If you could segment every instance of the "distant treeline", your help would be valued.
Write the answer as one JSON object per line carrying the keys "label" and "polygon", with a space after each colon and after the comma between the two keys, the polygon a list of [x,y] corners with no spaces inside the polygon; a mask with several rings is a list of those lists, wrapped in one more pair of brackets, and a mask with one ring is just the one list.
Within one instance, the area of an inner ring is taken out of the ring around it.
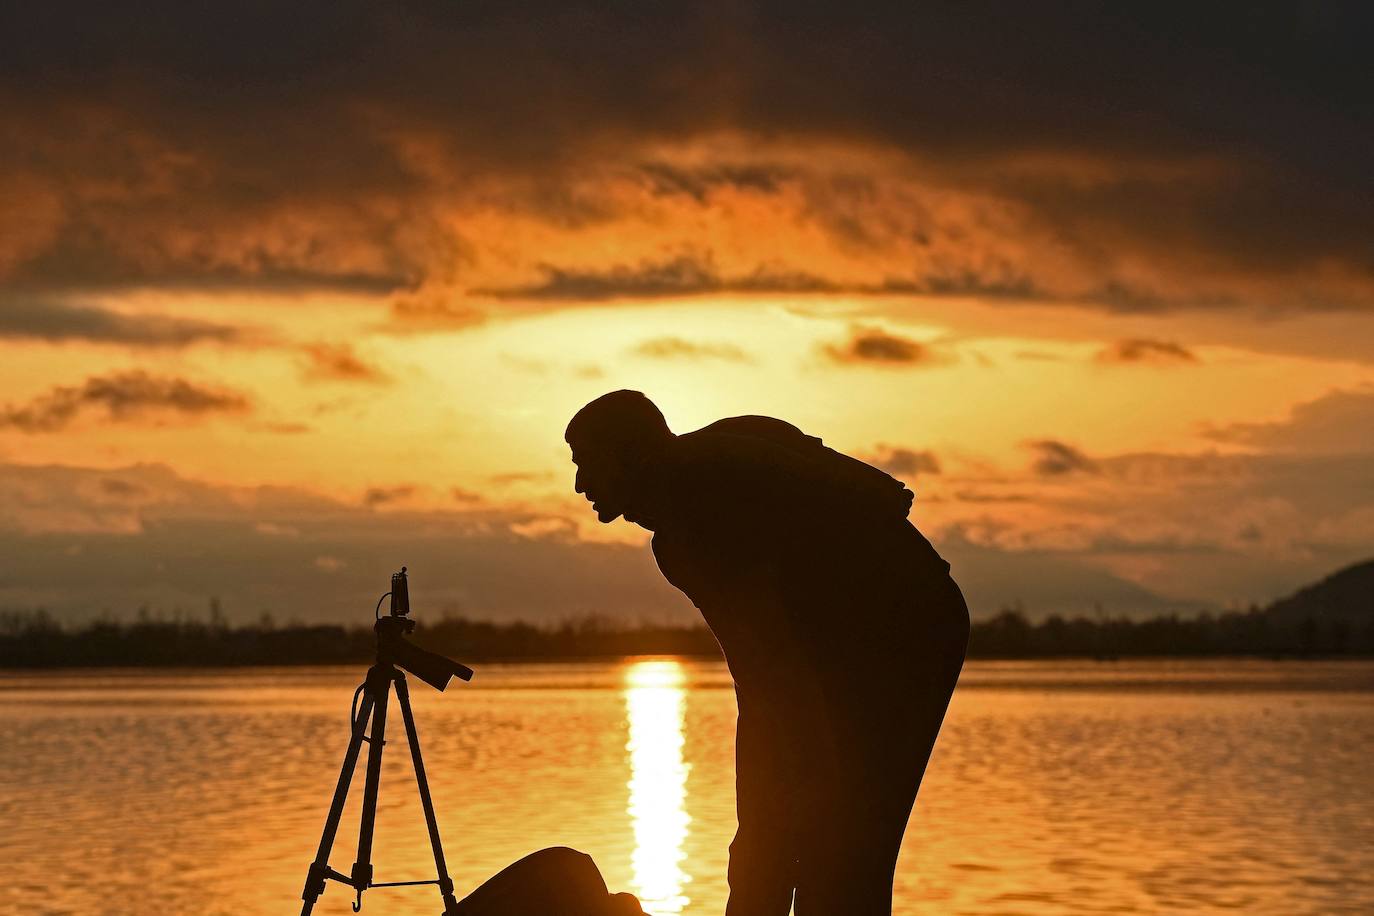
{"label": "distant treeline", "polygon": [[[108,666],[227,666],[366,662],[373,653],[374,639],[370,626],[276,624],[266,617],[254,625],[229,626],[213,602],[209,619],[157,619],[145,614],[130,622],[103,620],[76,627],[63,626],[44,611],[0,613],[0,668]],[[1199,656],[1259,656],[1264,657],[1374,655],[1374,620],[1360,626],[1308,616],[1292,623],[1280,622],[1263,610],[1188,617],[1168,616],[1142,620],[1052,616],[1036,624],[1016,609],[973,623],[969,655],[984,658]],[[596,618],[550,626],[476,621],[458,617],[422,621],[414,642],[462,661],[572,659],[654,654],[719,657],[718,645],[704,626],[635,624]]]}

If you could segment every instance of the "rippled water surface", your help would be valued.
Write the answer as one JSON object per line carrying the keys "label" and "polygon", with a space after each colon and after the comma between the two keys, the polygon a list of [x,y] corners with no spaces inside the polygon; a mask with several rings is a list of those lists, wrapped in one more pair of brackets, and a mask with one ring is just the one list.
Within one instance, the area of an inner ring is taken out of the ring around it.
{"label": "rippled water surface", "polygon": [[[1246,912],[1284,914],[1374,911],[1374,663],[1223,662],[1064,663],[970,663],[961,682],[912,818],[897,876],[896,913]],[[203,672],[0,673],[0,911],[8,913],[295,913],[348,737],[349,701],[362,670],[293,668]],[[726,850],[733,828],[733,694],[719,665],[661,659],[601,664],[480,666],[476,682],[438,694],[412,680],[415,709],[450,867],[461,894],[529,850],[567,844],[593,854],[613,889],[635,891],[653,914],[720,914],[724,906]],[[386,748],[374,859],[377,881],[425,880],[433,866],[403,739]],[[438,912],[433,887],[370,890],[363,910],[379,916]],[[354,858],[361,766],[331,864],[346,872]],[[350,913],[352,894],[332,883],[315,912]]]}

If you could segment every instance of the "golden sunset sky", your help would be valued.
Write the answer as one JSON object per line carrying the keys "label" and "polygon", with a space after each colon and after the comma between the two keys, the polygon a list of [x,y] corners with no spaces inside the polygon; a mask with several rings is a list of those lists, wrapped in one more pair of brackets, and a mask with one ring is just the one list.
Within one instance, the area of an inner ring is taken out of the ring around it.
{"label": "golden sunset sky", "polygon": [[1244,14],[962,5],[922,13],[907,5],[804,9],[788,4],[387,6],[331,4],[140,7],[137,14],[53,3],[0,13],[0,543],[0,607],[49,607],[68,618],[202,608],[217,595],[232,618],[354,620],[402,563],[411,567],[417,606],[539,621],[592,613],[687,620],[690,607],[657,577],[639,528],[600,525],[573,488],[562,428],[584,402],[617,387],[644,390],[679,432],[739,413],[776,415],[907,480],[918,495],[912,518],[949,560],[977,615],[1020,600],[1032,612],[1211,610],[1272,599],[1374,550],[1374,109],[1360,34],[1336,7]]}

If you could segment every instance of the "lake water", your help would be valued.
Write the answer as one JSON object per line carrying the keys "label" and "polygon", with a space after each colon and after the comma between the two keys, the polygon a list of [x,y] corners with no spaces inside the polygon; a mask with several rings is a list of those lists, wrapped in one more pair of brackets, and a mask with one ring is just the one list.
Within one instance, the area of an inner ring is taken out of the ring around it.
{"label": "lake water", "polygon": [[[960,683],[908,830],[896,884],[896,913],[1060,913],[1241,911],[1272,914],[1374,912],[1374,662],[1150,662],[970,663]],[[296,912],[348,737],[349,702],[362,668],[292,668],[201,672],[0,673],[0,910],[5,913],[260,914]],[[438,694],[411,678],[415,710],[451,871],[461,894],[523,854],[544,846],[569,845],[593,854],[613,890],[634,891],[653,914],[720,914],[724,909],[727,846],[733,831],[733,693],[721,665],[648,659],[604,664],[479,665],[476,681]],[[433,868],[404,741],[395,742],[385,756],[374,859],[377,881],[424,880]],[[434,887],[370,890],[363,909],[378,916],[439,912]],[[346,873],[354,858],[361,766],[331,864]],[[351,913],[352,893],[332,882],[315,913]]]}

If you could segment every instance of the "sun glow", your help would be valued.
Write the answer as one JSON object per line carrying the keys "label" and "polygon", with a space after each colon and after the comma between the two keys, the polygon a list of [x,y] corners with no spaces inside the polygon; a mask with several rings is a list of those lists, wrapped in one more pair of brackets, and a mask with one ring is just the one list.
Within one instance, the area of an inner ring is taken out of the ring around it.
{"label": "sun glow", "polygon": [[682,869],[689,822],[685,804],[687,768],[683,753],[683,721],[686,695],[682,666],[674,660],[656,660],[634,663],[625,672],[625,698],[629,727],[628,748],[631,768],[629,808],[636,843],[632,857],[634,889],[646,911],[654,916],[683,913],[690,899],[682,891],[690,878]]}

